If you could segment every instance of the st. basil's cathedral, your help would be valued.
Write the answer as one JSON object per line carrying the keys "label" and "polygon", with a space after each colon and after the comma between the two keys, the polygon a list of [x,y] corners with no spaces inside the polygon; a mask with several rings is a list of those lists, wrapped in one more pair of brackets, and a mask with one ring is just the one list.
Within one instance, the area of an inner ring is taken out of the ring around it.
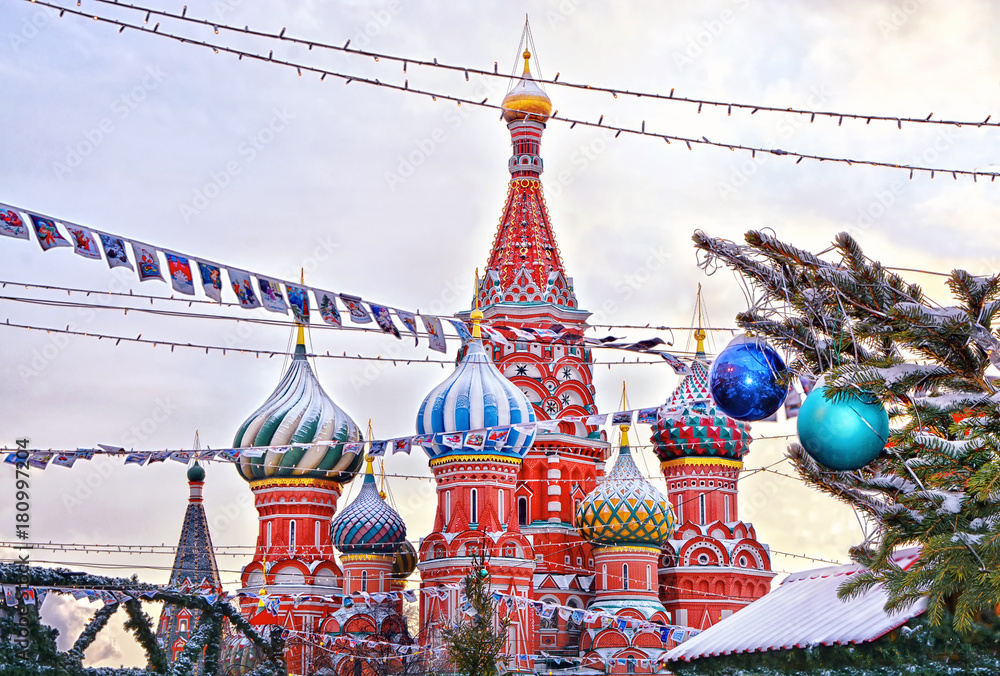
{"label": "st. basil's cathedral", "polygon": [[[253,623],[263,609],[287,632],[286,657],[290,673],[358,676],[407,671],[405,646],[442,648],[442,630],[465,617],[466,603],[457,587],[475,562],[482,562],[497,598],[497,622],[509,617],[505,669],[523,673],[652,673],[660,669],[656,658],[675,643],[670,633],[652,629],[671,625],[704,630],[767,593],[773,576],[768,548],[758,541],[752,525],[739,520],[738,481],[751,438],[747,424],[723,416],[710,398],[703,330],[696,331],[697,351],[688,373],[658,411],[651,442],[667,485],[666,495],[649,482],[637,465],[628,425],[621,425],[615,445],[586,417],[597,415],[591,347],[583,342],[526,340],[527,330],[550,330],[557,325],[582,336],[590,313],[580,307],[562,261],[543,195],[540,144],[553,103],[530,74],[530,52],[524,51],[524,72],[503,101],[504,119],[511,135],[510,182],[499,225],[471,309],[458,315],[471,326],[453,373],[416,405],[416,435],[505,428],[471,448],[434,443],[424,446],[437,488],[433,530],[411,545],[403,519],[387,500],[363,451],[361,428],[327,394],[310,366],[301,327],[292,361],[272,395],[238,428],[233,447],[245,449],[237,468],[253,493],[260,523],[254,554],[242,569],[241,613]],[[172,576],[196,584],[204,577],[217,586],[218,576],[201,499],[204,470],[190,471],[191,497]],[[160,643],[176,657],[197,618],[164,615],[160,621]],[[221,673],[242,674],[256,662],[251,646],[233,638],[225,651]],[[350,505],[337,508],[344,488],[362,471],[362,487]],[[419,601],[419,621],[407,623],[400,592]],[[348,638],[329,651],[314,638]],[[537,607],[559,608],[559,612],[537,613]],[[303,444],[281,452],[273,446]]]}

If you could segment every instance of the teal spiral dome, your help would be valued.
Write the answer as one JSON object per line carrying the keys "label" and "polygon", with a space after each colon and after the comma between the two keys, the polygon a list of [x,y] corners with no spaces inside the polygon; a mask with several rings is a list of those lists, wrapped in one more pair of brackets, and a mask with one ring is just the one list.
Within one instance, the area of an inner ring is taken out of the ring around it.
{"label": "teal spiral dome", "polygon": [[241,477],[250,482],[271,478],[315,478],[345,483],[351,481],[360,468],[363,458],[361,450],[351,452],[345,451],[345,444],[363,441],[361,431],[353,420],[335,404],[320,384],[307,360],[303,337],[301,333],[290,365],[273,393],[240,427],[235,436],[233,447],[243,449],[262,446],[282,446],[288,444],[312,444],[316,445],[267,450],[263,456],[257,457],[241,454],[237,468]]}
{"label": "teal spiral dome", "polygon": [[405,541],[406,535],[406,527],[401,516],[385,502],[377,488],[372,470],[372,462],[374,458],[369,458],[368,465],[360,493],[345,509],[334,518],[331,524],[331,539],[339,551],[344,554],[373,554],[394,555]]}

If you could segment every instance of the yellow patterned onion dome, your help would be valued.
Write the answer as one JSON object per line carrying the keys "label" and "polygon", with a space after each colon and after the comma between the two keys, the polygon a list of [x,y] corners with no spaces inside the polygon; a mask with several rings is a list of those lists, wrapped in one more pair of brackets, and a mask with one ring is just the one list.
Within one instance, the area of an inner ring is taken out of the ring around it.
{"label": "yellow patterned onion dome", "polygon": [[552,103],[548,96],[537,84],[530,72],[529,67],[530,52],[525,51],[523,57],[525,62],[523,74],[520,79],[504,98],[502,104],[504,120],[508,123],[526,118],[542,122],[547,121],[552,114]]}
{"label": "yellow patterned onion dome", "polygon": [[[344,483],[351,481],[364,461],[360,443],[363,439],[359,428],[351,418],[335,404],[319,383],[306,358],[304,340],[301,331],[292,361],[278,386],[267,400],[241,425],[234,438],[234,448],[244,449],[237,465],[238,473],[248,482],[278,477],[323,479]],[[259,451],[251,450],[259,446],[277,447]]]}
{"label": "yellow patterned onion dome", "polygon": [[416,570],[417,560],[417,553],[412,544],[408,541],[404,541],[396,553],[393,562],[393,570],[392,577],[396,580],[405,580]]}
{"label": "yellow patterned onion dome", "polygon": [[676,517],[670,504],[660,491],[645,479],[637,466],[628,446],[627,426],[623,426],[621,448],[617,459],[606,480],[585,497],[576,513],[576,527],[581,536],[591,541],[596,545],[615,546],[630,545],[645,545],[658,547],[672,535],[677,525]]}

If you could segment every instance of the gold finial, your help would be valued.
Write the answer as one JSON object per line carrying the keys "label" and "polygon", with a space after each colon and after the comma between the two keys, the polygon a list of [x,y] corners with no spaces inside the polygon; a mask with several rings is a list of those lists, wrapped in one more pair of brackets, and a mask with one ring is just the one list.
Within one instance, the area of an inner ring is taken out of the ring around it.
{"label": "gold finial", "polygon": [[630,425],[620,425],[621,433],[621,446],[625,447],[629,446],[628,433]]}
{"label": "gold finial", "polygon": [[375,455],[368,454],[365,459],[366,459],[367,465],[365,473],[368,475],[373,475],[373,464],[375,459]]}
{"label": "gold finial", "polygon": [[524,66],[524,73],[526,74],[530,73],[529,66],[529,62],[531,57],[531,53],[527,49],[523,52]]}
{"label": "gold finial", "polygon": [[[305,340],[304,325],[299,322],[297,329],[297,334],[296,345],[305,347]],[[300,283],[304,284],[304,268],[300,268]]]}
{"label": "gold finial", "polygon": [[475,307],[470,314],[470,318],[472,322],[472,337],[475,339],[482,339],[482,334],[480,324],[484,317],[484,315],[480,308],[478,289],[479,285],[478,267],[475,272],[475,287],[476,291],[475,298]]}
{"label": "gold finial", "polygon": [[702,307],[703,303],[702,296],[702,286],[699,282],[696,299],[697,321],[697,328],[694,333],[696,341],[696,354],[705,354],[705,349],[704,342],[706,338],[707,334],[702,327]]}

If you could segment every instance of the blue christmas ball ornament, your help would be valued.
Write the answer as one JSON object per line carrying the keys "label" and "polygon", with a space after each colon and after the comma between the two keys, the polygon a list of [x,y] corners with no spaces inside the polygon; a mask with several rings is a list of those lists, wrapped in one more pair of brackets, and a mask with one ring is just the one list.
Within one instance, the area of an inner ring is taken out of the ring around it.
{"label": "blue christmas ball ornament", "polygon": [[711,394],[718,408],[730,418],[750,422],[761,420],[770,417],[783,403],[788,390],[789,376],[786,365],[778,353],[763,339],[745,336],[739,336],[729,343],[713,362],[709,378]]}
{"label": "blue christmas ball ornament", "polygon": [[825,398],[826,387],[820,384],[806,398],[799,412],[797,426],[800,443],[813,459],[832,470],[849,471],[862,468],[879,456],[888,441],[889,425],[887,412],[875,398],[862,395],[846,394],[834,399]]}

